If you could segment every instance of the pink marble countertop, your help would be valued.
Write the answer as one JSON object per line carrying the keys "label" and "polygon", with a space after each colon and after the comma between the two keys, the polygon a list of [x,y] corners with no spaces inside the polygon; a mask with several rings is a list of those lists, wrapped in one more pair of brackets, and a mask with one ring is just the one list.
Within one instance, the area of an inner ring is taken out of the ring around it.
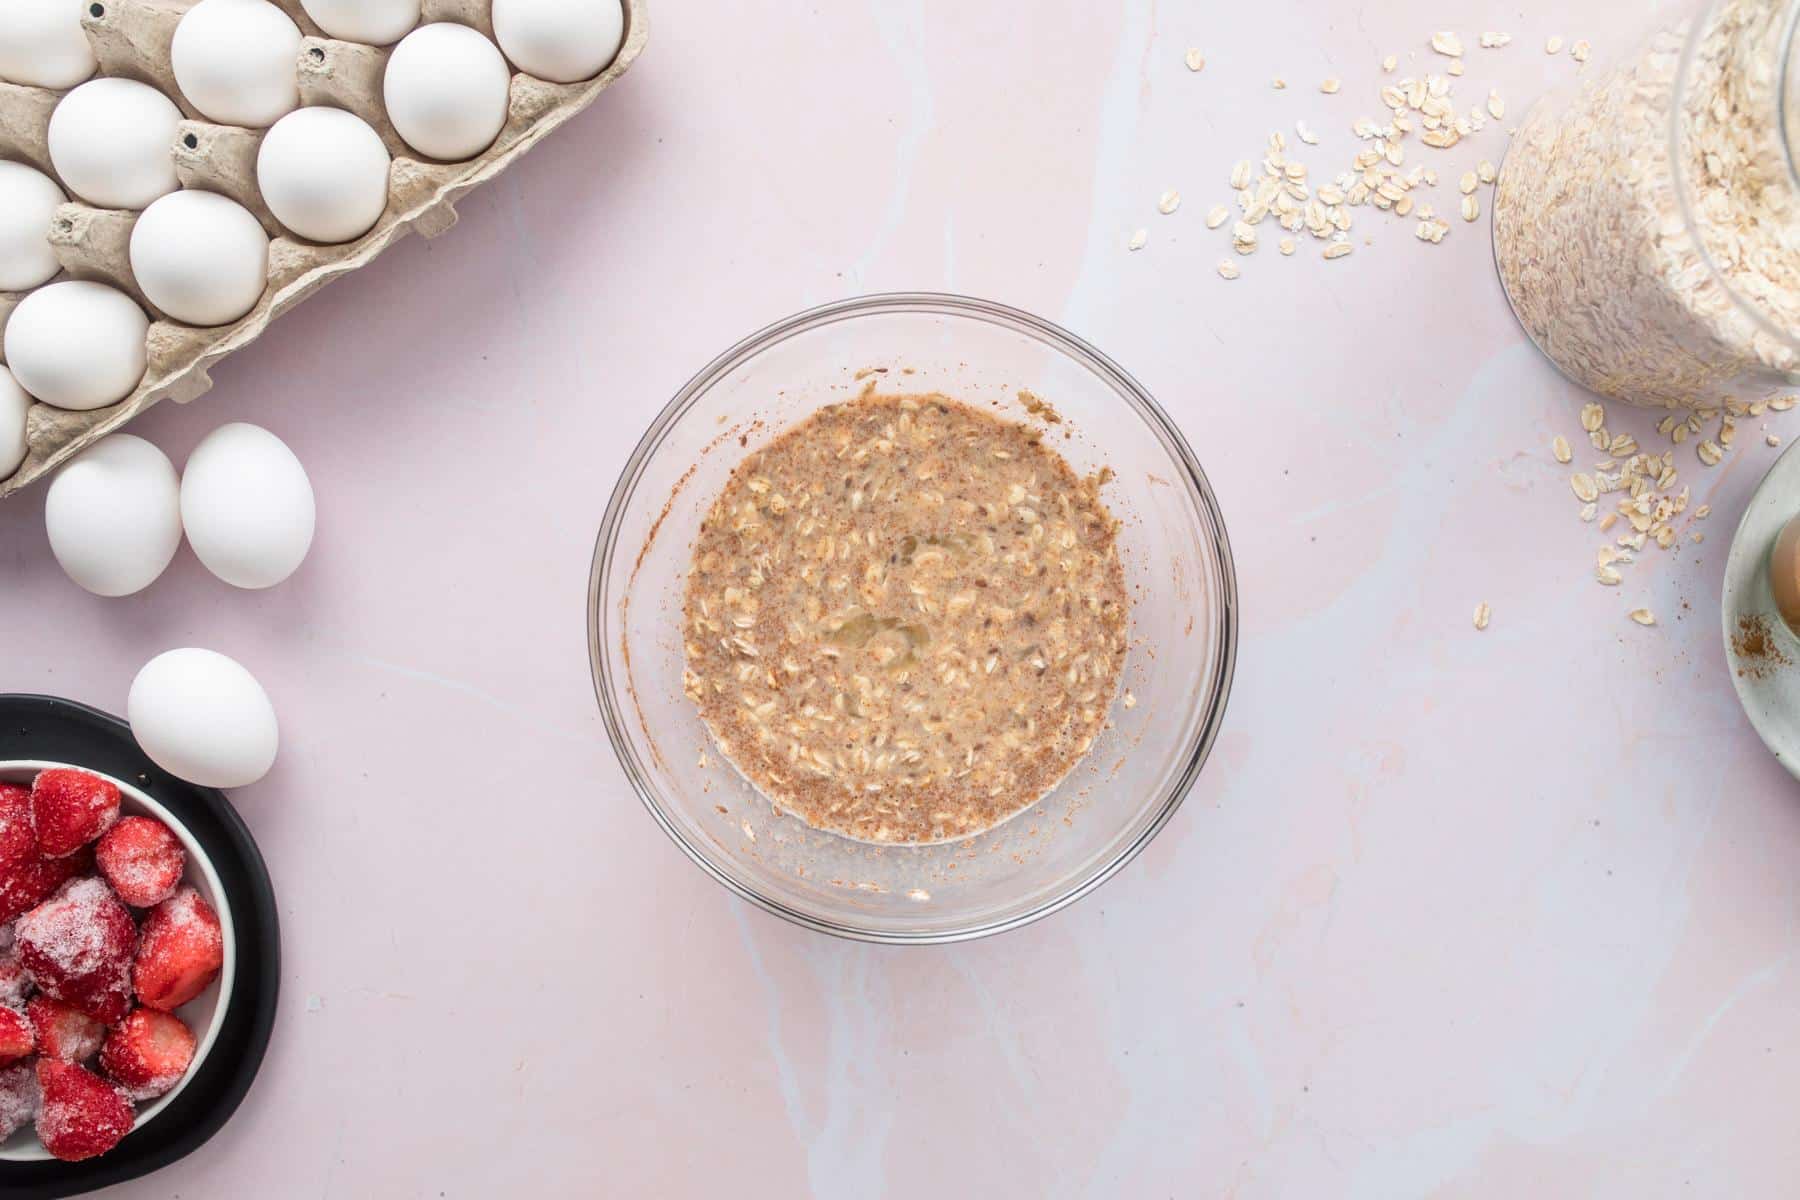
{"label": "pink marble countertop", "polygon": [[[1215,276],[1229,231],[1204,228],[1233,163],[1300,118],[1321,132],[1315,170],[1350,158],[1352,117],[1376,112],[1381,55],[1427,70],[1429,31],[1455,27],[1470,47],[1464,106],[1500,86],[1513,118],[1575,64],[1542,53],[1547,34],[1590,38],[1601,61],[1634,39],[1644,19],[1633,0],[1571,0],[1543,17],[1466,0],[1060,3],[850,0],[818,5],[660,3],[646,56],[597,106],[467,203],[451,235],[406,243],[304,306],[219,370],[213,394],[134,425],[177,459],[222,420],[261,422],[292,444],[316,482],[320,537],[302,573],[270,594],[232,592],[186,551],[144,596],[103,602],[68,584],[46,550],[40,488],[0,505],[4,686],[121,709],[135,668],[161,649],[196,643],[236,656],[260,676],[279,709],[285,744],[272,777],[234,795],[275,876],[286,943],[282,1007],[266,1066],[239,1114],[207,1147],[119,1196],[967,1196],[1741,1196],[1791,1194],[1800,1164],[1791,1116],[1800,1092],[1800,796],[1740,714],[1723,659],[1716,600],[1731,529],[1774,452],[1751,421],[1724,466],[1682,469],[1713,513],[1704,544],[1648,557],[1617,590],[1591,582],[1595,539],[1547,447],[1584,399],[1521,339],[1492,272],[1484,217],[1429,247],[1404,223],[1361,209],[1350,258],[1278,257],[1271,232],[1236,283]],[[1190,802],[1142,857],[1090,899],[1023,931],[950,949],[901,950],[843,943],[795,929],[728,896],[669,845],[627,787],[596,715],[581,608],[594,534],[620,464],[651,415],[714,352],[770,319],[850,293],[950,289],[1031,308],[1092,340],[1134,372],[1182,423],[1217,488],[1238,554],[1244,627],[1232,711]],[[1454,215],[1456,176],[1504,145],[1503,129],[1438,156],[1440,210]],[[1473,49],[1487,28],[1516,35],[1505,51]],[[1649,417],[1615,415],[1613,424],[1654,440]],[[1625,620],[1641,604],[1661,615],[1655,630]]]}

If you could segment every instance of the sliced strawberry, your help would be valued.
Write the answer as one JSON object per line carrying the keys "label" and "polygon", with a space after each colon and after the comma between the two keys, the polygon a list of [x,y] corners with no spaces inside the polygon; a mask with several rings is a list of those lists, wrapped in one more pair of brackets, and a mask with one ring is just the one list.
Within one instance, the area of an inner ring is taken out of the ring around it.
{"label": "sliced strawberry", "polygon": [[16,926],[18,954],[39,990],[53,999],[64,1001],[106,1025],[122,1020],[130,1006],[130,974],[138,934],[129,912],[101,879],[89,877],[73,881],[48,900],[20,918]]}
{"label": "sliced strawberry", "polygon": [[0,1007],[0,1065],[8,1065],[33,1053],[36,1048],[36,1037],[31,1023],[21,1011],[10,1007]]}
{"label": "sliced strawberry", "polygon": [[176,1085],[186,1073],[194,1055],[196,1043],[194,1035],[180,1019],[168,1013],[146,1008],[138,1008],[108,1034],[100,1059],[100,1067],[110,1078],[123,1087],[130,1098],[140,1102],[164,1094]]}
{"label": "sliced strawberry", "polygon": [[131,1130],[134,1118],[132,1105],[122,1091],[80,1066],[42,1058],[37,1062],[37,1074],[42,1096],[36,1131],[45,1148],[57,1159],[73,1162],[91,1158],[111,1150]]}
{"label": "sliced strawberry", "polygon": [[193,999],[217,977],[223,964],[223,940],[220,922],[213,908],[189,885],[153,909],[145,919],[132,978],[141,1004],[168,1012]]}
{"label": "sliced strawberry", "polygon": [[144,908],[153,906],[172,896],[181,879],[185,864],[185,852],[176,836],[161,822],[147,817],[127,816],[120,819],[100,840],[96,848],[96,862],[101,872],[117,893],[128,905]]}
{"label": "sliced strawberry", "polygon": [[0,784],[0,875],[8,874],[19,866],[37,857],[36,836],[32,821],[31,793],[28,789],[10,784]]}
{"label": "sliced strawberry", "polygon": [[0,1005],[15,1007],[22,1006],[34,987],[29,975],[15,953],[8,951],[0,954]]}
{"label": "sliced strawberry", "polygon": [[97,839],[119,818],[120,794],[115,784],[88,773],[68,768],[52,768],[38,774],[32,789],[32,810],[38,847],[46,857],[60,858]]}
{"label": "sliced strawberry", "polygon": [[31,1000],[26,1011],[35,1032],[39,1049],[44,1056],[68,1062],[84,1062],[100,1051],[106,1030],[104,1026],[77,1008],[40,994]]}
{"label": "sliced strawberry", "polygon": [[38,1112],[40,1095],[34,1062],[23,1062],[0,1070],[0,1142],[6,1139],[29,1123]]}

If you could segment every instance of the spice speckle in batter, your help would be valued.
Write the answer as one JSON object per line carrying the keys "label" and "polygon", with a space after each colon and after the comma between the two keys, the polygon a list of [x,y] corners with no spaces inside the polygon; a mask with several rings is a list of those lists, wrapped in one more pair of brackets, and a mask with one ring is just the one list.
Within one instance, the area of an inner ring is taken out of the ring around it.
{"label": "spice speckle in batter", "polygon": [[872,843],[924,843],[964,837],[990,828],[1036,802],[1065,776],[1093,745],[1117,691],[1126,651],[1128,606],[1112,517],[1098,495],[1099,479],[1083,480],[1031,429],[934,394],[864,398],[824,408],[744,459],[712,506],[695,544],[685,596],[686,689],[725,755],[775,804],[817,828]]}

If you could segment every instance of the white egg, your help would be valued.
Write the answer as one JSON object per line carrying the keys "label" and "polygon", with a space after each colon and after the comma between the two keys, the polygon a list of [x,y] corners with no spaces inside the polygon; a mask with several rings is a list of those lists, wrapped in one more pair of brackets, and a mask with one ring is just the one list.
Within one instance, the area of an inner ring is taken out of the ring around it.
{"label": "white egg", "polygon": [[179,480],[169,458],[151,443],[131,435],[113,433],[72,459],[54,478],[45,499],[45,525],[54,556],[70,578],[87,591],[106,597],[126,596],[150,586],[168,566],[180,544]]}
{"label": "white egg", "polygon": [[52,89],[66,89],[91,77],[98,64],[80,22],[86,0],[0,0],[0,78],[13,83]]}
{"label": "white egg", "polygon": [[222,654],[196,647],[166,651],[146,664],[134,678],[127,700],[127,717],[137,744],[153,762],[174,776],[204,787],[235,788],[255,783],[267,774],[277,756],[279,733],[275,712],[264,689],[244,666]]}
{"label": "white egg", "polygon": [[66,95],[53,112],[48,129],[48,145],[52,164],[64,183],[82,200],[101,208],[140,209],[179,186],[173,163],[172,150],[181,114],[175,104],[155,88],[135,80],[109,77],[86,82]]}
{"label": "white egg", "polygon": [[264,428],[244,423],[229,423],[218,428],[201,441],[186,462],[180,496],[182,519],[190,544],[202,563],[223,581],[245,589],[269,588],[283,582],[301,565],[313,540],[316,513],[314,493],[303,466],[285,443]]}
{"label": "white egg", "polygon": [[327,244],[349,242],[366,234],[387,207],[390,157],[378,134],[363,120],[344,110],[327,107],[308,107],[284,116],[265,136],[258,154],[257,179],[264,200],[279,223],[301,238]]}
{"label": "white egg", "polygon": [[133,300],[110,286],[88,281],[63,281],[26,294],[7,321],[4,334],[5,360],[19,383],[33,398],[62,409],[84,411],[105,407],[125,399],[145,375],[148,318]]}
{"label": "white egg", "polygon": [[16,162],[0,160],[0,291],[26,291],[47,282],[61,269],[47,237],[56,207],[68,198],[50,177],[30,167]]}
{"label": "white egg", "polygon": [[589,79],[599,74],[616,57],[624,36],[624,11],[620,0],[494,0],[491,15],[500,49],[520,69],[539,78],[566,84]]}
{"label": "white egg", "polygon": [[301,0],[302,8],[329,37],[380,46],[394,43],[414,28],[420,21],[420,0]]}
{"label": "white egg", "polygon": [[175,320],[197,326],[216,326],[236,321],[252,309],[265,291],[268,277],[269,238],[259,222],[247,209],[227,197],[206,191],[182,190],[156,200],[139,218],[131,235],[129,255],[132,273],[147,300]]}
{"label": "white egg", "polygon": [[297,60],[303,35],[293,20],[267,0],[202,0],[182,16],[172,40],[171,61],[177,84],[188,101],[211,121],[254,128],[267,127],[299,105]]}
{"label": "white egg", "polygon": [[8,368],[0,364],[0,480],[13,474],[23,462],[28,452],[26,433],[28,412],[31,402],[29,395],[19,386]]}
{"label": "white egg", "polygon": [[407,36],[392,52],[384,76],[384,101],[394,128],[409,146],[427,157],[444,161],[461,161],[475,156],[490,146],[506,122],[510,90],[510,71],[496,46],[477,31],[459,24],[444,22],[423,26]]}

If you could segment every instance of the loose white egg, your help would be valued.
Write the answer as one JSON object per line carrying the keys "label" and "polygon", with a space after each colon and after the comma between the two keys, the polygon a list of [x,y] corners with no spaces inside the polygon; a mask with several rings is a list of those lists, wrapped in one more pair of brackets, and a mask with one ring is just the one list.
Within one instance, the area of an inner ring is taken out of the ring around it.
{"label": "loose white egg", "polygon": [[171,154],[181,114],[175,104],[155,88],[134,80],[106,76],[81,85],[66,95],[54,110],[48,128],[48,145],[53,167],[64,183],[82,200],[101,208],[140,209],[179,186]]}
{"label": "loose white egg", "polygon": [[43,284],[55,275],[60,268],[47,236],[56,207],[68,199],[53,180],[31,167],[15,162],[0,160],[0,291],[25,291]]}
{"label": "loose white egg", "polygon": [[156,200],[140,217],[132,232],[129,254],[132,273],[147,299],[174,320],[197,326],[223,325],[241,318],[255,306],[267,286],[269,239],[261,225],[247,209],[227,197],[206,191],[182,190]]}
{"label": "loose white egg", "polygon": [[135,302],[116,289],[91,281],[63,281],[30,292],[14,310],[4,329],[5,360],[18,382],[35,399],[62,409],[85,411],[112,405],[130,394],[145,374],[148,318]]}
{"label": "loose white egg", "polygon": [[264,689],[244,666],[224,655],[196,647],[167,651],[148,662],[134,678],[127,700],[127,717],[137,744],[153,762],[174,776],[204,787],[235,788],[255,783],[267,774],[277,756],[279,733],[275,712]]}
{"label": "loose white egg", "polygon": [[0,78],[13,83],[52,89],[66,89],[91,77],[98,64],[80,22],[86,0],[5,0],[0,3]]}
{"label": "loose white egg", "polygon": [[51,548],[59,564],[74,582],[98,596],[117,597],[136,593],[154,582],[171,562],[180,544],[179,480],[169,458],[151,443],[129,434],[112,434],[73,458],[54,478],[46,496],[45,519]]}
{"label": "loose white egg", "polygon": [[172,41],[171,60],[177,84],[188,101],[211,121],[254,128],[267,127],[299,105],[297,61],[302,35],[294,21],[268,0],[202,0],[182,16]]}
{"label": "loose white egg", "polygon": [[185,466],[180,498],[182,520],[189,542],[202,563],[223,581],[241,588],[260,589],[275,586],[294,574],[308,553],[315,530],[315,498],[307,473],[285,442],[265,429],[245,423],[227,423],[211,433],[194,449]]}
{"label": "loose white egg", "polygon": [[259,188],[271,212],[282,225],[301,238],[329,245],[361,238],[379,219],[387,206],[390,157],[378,134],[363,120],[344,110],[327,107],[308,107],[283,117],[265,136],[258,154],[257,173]]}
{"label": "loose white egg", "polygon": [[569,84],[598,75],[616,57],[624,36],[624,11],[620,0],[493,0],[492,21],[501,51],[521,70],[545,80]]}
{"label": "loose white egg", "polygon": [[423,26],[407,36],[392,52],[384,77],[384,99],[390,120],[403,140],[422,155],[447,162],[472,158],[490,146],[507,120],[511,73],[496,46],[475,30],[459,24],[443,22]]}
{"label": "loose white egg", "polygon": [[27,416],[31,400],[4,365],[0,365],[0,479],[4,479],[16,471],[27,455]]}
{"label": "loose white egg", "polygon": [[416,26],[420,18],[420,0],[301,0],[303,9],[326,34],[333,38],[379,46],[395,43]]}

